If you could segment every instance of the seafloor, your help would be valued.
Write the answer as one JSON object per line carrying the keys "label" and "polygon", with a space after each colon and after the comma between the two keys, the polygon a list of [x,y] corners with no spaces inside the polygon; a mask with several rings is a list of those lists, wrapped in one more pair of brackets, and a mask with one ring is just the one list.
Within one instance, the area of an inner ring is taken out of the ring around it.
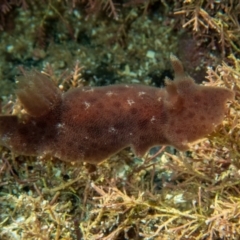
{"label": "seafloor", "polygon": [[160,155],[154,156],[158,149],[153,149],[143,158],[137,158],[130,149],[125,149],[97,166],[84,163],[66,163],[50,156],[44,157],[18,156],[2,146],[0,150],[0,240],[74,240],[95,240],[99,239],[108,240],[160,240],[183,239],[194,240],[240,240],[240,111],[240,5],[238,0],[215,1],[211,0],[43,0],[0,0],[0,90],[2,114],[13,114],[21,112],[21,107],[16,99],[14,91],[19,76],[30,70],[41,71],[57,84],[62,92],[80,86],[101,86],[119,83],[139,83],[163,88],[165,77],[174,78],[169,58],[171,52],[180,58],[187,72],[199,83],[212,86],[223,86],[235,91],[235,100],[228,103],[228,110],[222,124],[216,128],[215,132],[191,146],[188,152],[180,152],[171,147],[162,148]]}

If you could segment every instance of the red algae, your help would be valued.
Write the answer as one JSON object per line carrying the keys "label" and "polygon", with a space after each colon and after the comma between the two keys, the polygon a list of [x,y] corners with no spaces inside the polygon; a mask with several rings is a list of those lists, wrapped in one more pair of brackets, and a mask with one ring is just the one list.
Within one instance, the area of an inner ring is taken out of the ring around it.
{"label": "red algae", "polygon": [[49,155],[57,157],[65,161],[85,161],[91,163],[98,163],[108,158],[122,149],[130,146],[137,156],[143,156],[151,147],[159,145],[170,145],[182,151],[189,149],[189,144],[211,133],[217,125],[221,123],[224,117],[226,101],[234,99],[234,92],[228,89],[217,87],[201,86],[195,83],[193,79],[186,74],[181,63],[175,56],[171,55],[171,60],[175,75],[174,81],[166,80],[166,87],[162,89],[141,85],[115,85],[103,87],[83,87],[70,90],[62,94],[56,86],[45,76],[39,72],[28,73],[20,83],[16,94],[26,113],[22,118],[12,115],[0,115],[0,144],[19,154],[30,155]]}

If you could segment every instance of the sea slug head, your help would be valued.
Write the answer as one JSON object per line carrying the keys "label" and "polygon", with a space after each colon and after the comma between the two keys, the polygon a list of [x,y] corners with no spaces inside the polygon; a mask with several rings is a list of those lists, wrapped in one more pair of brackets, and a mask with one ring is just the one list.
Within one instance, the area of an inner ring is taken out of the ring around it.
{"label": "sea slug head", "polygon": [[222,122],[226,111],[226,102],[229,100],[233,100],[234,96],[234,92],[226,88],[218,87],[202,86],[195,83],[191,77],[185,74],[181,63],[175,56],[170,56],[175,73],[175,77],[173,82],[167,81],[165,102],[166,101],[167,110],[169,113],[169,123],[165,133],[172,145],[181,150],[185,150],[188,148],[188,144],[206,136],[212,132],[216,126]]}

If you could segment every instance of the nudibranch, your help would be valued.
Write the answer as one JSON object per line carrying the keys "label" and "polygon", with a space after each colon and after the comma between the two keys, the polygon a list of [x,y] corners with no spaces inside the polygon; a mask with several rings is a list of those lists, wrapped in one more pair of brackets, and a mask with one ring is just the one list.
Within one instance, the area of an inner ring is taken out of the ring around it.
{"label": "nudibranch", "polygon": [[217,125],[221,123],[224,117],[227,101],[234,98],[233,91],[220,87],[203,86],[196,84],[192,78],[185,73],[182,64],[175,56],[171,55],[170,59],[175,73],[174,81],[167,80],[165,89],[141,85],[115,85],[100,87],[84,87],[72,89],[63,94],[46,75],[35,71],[25,74],[16,91],[17,98],[26,113],[22,116],[14,115],[0,115],[0,145],[5,146],[17,154],[30,155],[50,155],[65,161],[84,161],[97,164],[123,149],[130,146],[137,156],[142,156],[152,147],[160,145],[170,145],[182,151],[189,149],[189,144],[211,133]]}

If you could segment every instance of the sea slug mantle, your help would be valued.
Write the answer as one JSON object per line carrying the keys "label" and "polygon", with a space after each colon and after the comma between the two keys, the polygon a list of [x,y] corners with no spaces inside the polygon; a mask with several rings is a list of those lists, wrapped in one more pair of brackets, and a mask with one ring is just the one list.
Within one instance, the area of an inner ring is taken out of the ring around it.
{"label": "sea slug mantle", "polygon": [[99,163],[124,148],[130,146],[137,156],[142,156],[152,147],[158,145],[171,145],[180,150],[187,150],[190,144],[212,132],[217,125],[221,123],[224,117],[226,101],[234,99],[234,92],[226,88],[203,86],[196,84],[192,78],[185,74],[181,63],[174,55],[170,56],[175,75],[174,81],[166,80],[166,87],[162,89],[141,85],[115,85],[103,87],[85,87],[73,89],[65,93],[61,93],[58,88],[45,75],[35,71],[26,74],[20,83],[16,95],[27,114],[21,117],[13,115],[0,115],[0,144],[19,154],[30,155],[49,155],[57,157],[65,161],[84,161],[92,163]]}

